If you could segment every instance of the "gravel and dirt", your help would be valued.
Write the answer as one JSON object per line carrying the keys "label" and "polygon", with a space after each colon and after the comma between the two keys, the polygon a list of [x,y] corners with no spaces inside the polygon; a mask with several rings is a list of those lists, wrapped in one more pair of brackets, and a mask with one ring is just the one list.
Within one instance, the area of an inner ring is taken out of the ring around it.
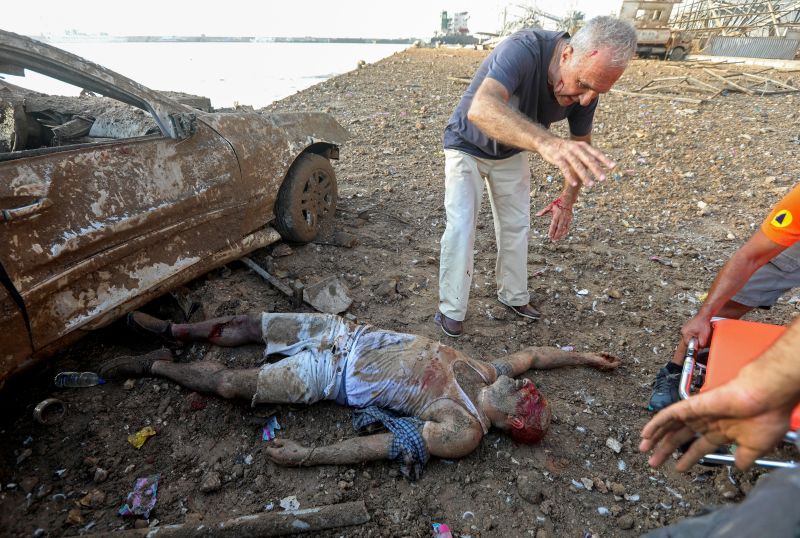
{"label": "gravel and dirt", "polygon": [[[539,322],[522,322],[496,301],[494,278],[495,244],[488,201],[481,210],[476,246],[474,283],[464,337],[447,343],[487,361],[529,345],[563,346],[614,353],[623,363],[613,374],[577,369],[529,373],[553,405],[555,421],[547,437],[538,446],[516,446],[508,437],[492,431],[473,454],[459,461],[432,459],[417,483],[399,478],[396,464],[385,461],[347,467],[281,468],[267,461],[260,430],[273,413],[281,425],[278,435],[312,445],[335,442],[353,435],[348,410],[327,403],[305,408],[283,406],[256,408],[190,392],[163,380],[148,378],[82,389],[56,390],[51,385],[54,373],[65,370],[93,370],[110,357],[153,349],[117,324],[91,335],[35,371],[14,380],[3,390],[0,456],[0,534],[17,536],[78,535],[132,527],[116,514],[137,477],[160,474],[158,500],[149,525],[214,521],[279,509],[280,499],[295,495],[302,508],[363,499],[372,519],[364,525],[323,532],[321,536],[430,536],[431,522],[447,523],[457,536],[634,536],[718,504],[740,501],[762,472],[699,467],[687,474],[649,468],[637,450],[638,432],[650,414],[645,409],[655,371],[670,358],[681,325],[696,311],[700,298],[725,260],[748,238],[771,207],[800,178],[800,118],[797,95],[762,96],[728,92],[700,105],[640,99],[616,94],[603,95],[596,118],[593,143],[620,163],[612,178],[580,196],[570,237],[554,245],[545,238],[549,220],[533,218],[529,255],[530,289],[544,316]],[[349,312],[359,320],[390,329],[446,339],[431,321],[437,305],[439,239],[444,229],[442,128],[466,85],[457,79],[471,76],[486,52],[457,49],[411,49],[320,84],[270,106],[269,110],[330,111],[352,134],[336,164],[340,196],[335,227],[358,239],[353,249],[327,244],[277,245],[252,255],[280,278],[311,284],[334,274],[346,283],[354,300]],[[293,310],[290,301],[241,264],[233,263],[185,286],[180,297],[202,306],[192,319],[244,312]],[[694,64],[636,60],[617,87],[635,91],[651,78],[703,74]],[[182,351],[179,361],[197,360],[205,355],[233,367],[254,366],[262,360],[259,346],[218,350],[196,344]],[[534,213],[558,195],[561,181],[556,170],[532,156]],[[52,427],[33,422],[32,408],[45,397],[57,397],[67,405],[64,418]],[[799,313],[788,295],[774,309],[753,314],[750,318],[784,325]],[[176,301],[168,296],[148,306],[150,313],[182,319]],[[157,432],[137,451],[126,438],[147,425]],[[787,81],[793,74],[770,71],[768,76]],[[756,72],[764,68],[736,66],[729,69]],[[565,136],[565,125],[553,129]]]}

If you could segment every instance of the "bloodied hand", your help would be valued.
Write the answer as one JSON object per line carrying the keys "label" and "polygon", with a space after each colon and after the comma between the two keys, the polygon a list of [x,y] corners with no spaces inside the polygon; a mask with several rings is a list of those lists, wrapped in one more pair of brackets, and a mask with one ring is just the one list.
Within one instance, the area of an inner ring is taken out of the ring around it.
{"label": "bloodied hand", "polygon": [[270,460],[278,464],[286,466],[299,466],[306,462],[310,454],[312,449],[303,446],[296,442],[289,439],[275,439],[266,450],[267,455]]}

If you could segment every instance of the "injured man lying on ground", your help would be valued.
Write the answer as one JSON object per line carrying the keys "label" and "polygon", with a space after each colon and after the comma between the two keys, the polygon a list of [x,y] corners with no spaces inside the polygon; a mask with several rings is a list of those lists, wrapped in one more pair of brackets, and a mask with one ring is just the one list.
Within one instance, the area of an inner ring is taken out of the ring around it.
{"label": "injured man lying on ground", "polygon": [[618,359],[602,353],[569,352],[547,347],[530,347],[492,362],[477,361],[450,347],[421,336],[394,332],[352,323],[340,317],[326,314],[276,313],[231,316],[190,324],[173,324],[136,311],[128,316],[129,327],[171,343],[202,341],[225,347],[264,342],[266,356],[283,355],[283,360],[251,369],[230,369],[216,361],[177,363],[167,348],[136,357],[120,357],[104,363],[99,374],[106,379],[146,376],[164,377],[192,390],[248,400],[254,405],[265,403],[311,404],[325,399],[355,408],[354,425],[361,429],[378,422],[389,432],[355,437],[329,446],[305,447],[288,439],[275,440],[266,453],[277,464],[301,466],[356,463],[371,460],[399,458],[404,475],[416,479],[430,455],[446,458],[460,458],[474,451],[491,426],[508,432],[517,443],[536,443],[546,434],[552,414],[547,402],[529,379],[512,379],[528,370],[584,365],[607,371],[619,366]]}

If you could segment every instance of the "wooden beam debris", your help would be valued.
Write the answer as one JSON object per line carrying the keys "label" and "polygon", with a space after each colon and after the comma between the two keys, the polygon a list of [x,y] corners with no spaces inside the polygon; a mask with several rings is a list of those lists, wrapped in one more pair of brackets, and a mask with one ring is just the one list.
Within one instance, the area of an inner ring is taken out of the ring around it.
{"label": "wooden beam debris", "polygon": [[152,528],[132,529],[119,532],[105,532],[88,535],[88,538],[123,538],[146,537],[173,538],[226,537],[237,538],[245,536],[257,536],[262,537],[283,536],[302,533],[318,533],[323,530],[363,524],[370,520],[364,501],[356,501],[311,508],[278,512],[269,512],[237,517],[226,521],[189,523],[170,525],[161,525]]}
{"label": "wooden beam debris", "polygon": [[724,83],[725,85],[749,95],[754,95],[754,92],[748,88],[746,88],[735,83],[719,74],[715,73],[711,70],[706,68],[707,69],[703,69],[704,72],[717,79]]}
{"label": "wooden beam debris", "polygon": [[664,95],[627,91],[616,89],[612,89],[609,91],[622,95],[643,98],[681,102],[695,104],[702,104],[707,100],[673,95]]}
{"label": "wooden beam debris", "polygon": [[256,273],[289,298],[295,298],[295,292],[291,287],[272,275],[251,259],[248,257],[242,257],[241,260],[245,265]]}
{"label": "wooden beam debris", "polygon": [[457,82],[465,84],[470,84],[472,80],[471,78],[467,77],[460,77],[448,76],[447,79],[451,81]]}

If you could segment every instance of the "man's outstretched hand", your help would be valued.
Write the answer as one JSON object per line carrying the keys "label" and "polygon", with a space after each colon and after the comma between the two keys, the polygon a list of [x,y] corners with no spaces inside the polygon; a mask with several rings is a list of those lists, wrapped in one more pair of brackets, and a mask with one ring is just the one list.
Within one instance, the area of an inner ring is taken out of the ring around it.
{"label": "man's outstretched hand", "polygon": [[613,370],[620,366],[621,362],[620,359],[612,355],[605,353],[584,353],[585,359],[585,365],[604,371]]}
{"label": "man's outstretched hand", "polygon": [[737,446],[735,457],[736,466],[743,470],[751,466],[755,460],[773,448],[787,432],[792,405],[772,405],[767,398],[756,397],[746,382],[737,378],[727,384],[706,393],[697,395],[674,404],[659,412],[646,424],[641,433],[640,452],[646,452],[655,449],[648,462],[653,467],[659,467],[681,445],[699,435],[675,466],[678,471],[686,471],[703,456],[713,451],[721,445],[735,442]]}
{"label": "man's outstretched hand", "polygon": [[587,187],[593,186],[595,181],[602,181],[606,179],[606,173],[604,169],[612,169],[617,165],[605,156],[602,152],[593,147],[588,142],[567,140],[551,135],[541,142],[536,149],[545,161],[558,167],[571,187],[577,187],[582,184]]}
{"label": "man's outstretched hand", "polygon": [[542,217],[548,213],[552,213],[552,220],[548,232],[548,236],[551,241],[557,241],[566,236],[569,230],[573,215],[571,207],[566,207],[562,205],[559,199],[557,199],[538,212],[535,216]]}
{"label": "man's outstretched hand", "polygon": [[303,464],[310,454],[312,449],[301,445],[293,440],[287,439],[274,439],[266,449],[267,457],[276,464],[287,466],[298,466]]}

